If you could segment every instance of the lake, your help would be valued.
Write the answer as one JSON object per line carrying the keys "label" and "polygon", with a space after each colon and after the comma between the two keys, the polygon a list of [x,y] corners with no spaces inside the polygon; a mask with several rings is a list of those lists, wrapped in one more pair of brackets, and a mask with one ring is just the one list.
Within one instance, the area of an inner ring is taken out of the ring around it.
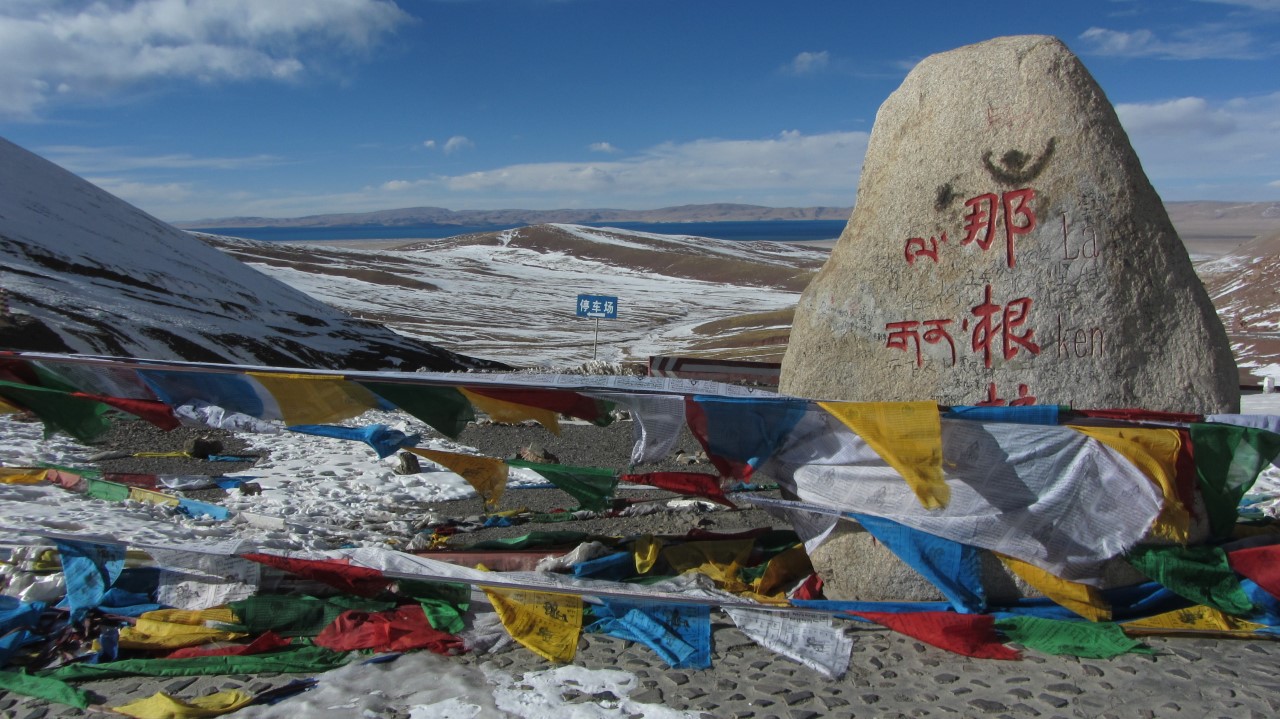
{"label": "lake", "polygon": [[[774,220],[770,221],[676,222],[668,223],[626,222],[581,223],[593,227],[609,227],[649,233],[699,236],[728,240],[751,241],[816,241],[837,239],[847,223],[843,220]],[[519,227],[524,225],[496,225],[474,226],[450,225],[412,225],[391,227],[380,226],[320,227],[275,227],[197,228],[201,232],[265,241],[306,242],[328,240],[360,240],[433,239],[478,232],[490,232]]]}

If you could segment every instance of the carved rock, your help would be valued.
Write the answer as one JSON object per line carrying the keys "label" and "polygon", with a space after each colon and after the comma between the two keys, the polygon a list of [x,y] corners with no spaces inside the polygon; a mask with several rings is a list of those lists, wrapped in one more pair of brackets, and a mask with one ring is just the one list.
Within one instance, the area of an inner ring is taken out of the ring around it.
{"label": "carved rock", "polygon": [[1055,403],[1081,408],[1128,407],[1202,413],[1239,411],[1238,377],[1226,334],[1110,103],[1080,61],[1057,39],[1042,35],[1000,38],[925,58],[880,108],[869,143],[853,214],[825,267],[802,295],[782,369],[780,390],[800,397],[869,401],[934,399],[946,405]]}

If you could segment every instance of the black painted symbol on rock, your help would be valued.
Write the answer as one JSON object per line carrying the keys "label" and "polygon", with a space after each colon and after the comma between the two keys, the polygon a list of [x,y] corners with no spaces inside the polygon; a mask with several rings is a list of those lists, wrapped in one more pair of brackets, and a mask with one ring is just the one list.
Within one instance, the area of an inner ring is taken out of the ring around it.
{"label": "black painted symbol on rock", "polygon": [[1000,157],[998,166],[992,162],[993,151],[986,151],[982,157],[984,167],[993,178],[1004,184],[1019,185],[1029,183],[1041,174],[1054,154],[1057,138],[1050,138],[1040,156],[1033,161],[1030,156],[1016,149],[1009,150]]}

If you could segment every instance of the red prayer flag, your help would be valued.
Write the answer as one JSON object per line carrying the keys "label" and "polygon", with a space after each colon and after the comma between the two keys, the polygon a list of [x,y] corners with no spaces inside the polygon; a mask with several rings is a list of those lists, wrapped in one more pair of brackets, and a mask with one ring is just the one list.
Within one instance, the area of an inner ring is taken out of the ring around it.
{"label": "red prayer flag", "polygon": [[1009,660],[1020,659],[1020,653],[1016,650],[1006,646],[1000,641],[994,627],[995,616],[983,614],[960,614],[949,612],[885,612],[849,612],[855,615],[942,649],[970,657]]}
{"label": "red prayer flag", "polygon": [[814,573],[809,576],[792,594],[790,598],[802,600],[817,600],[824,599],[823,590],[824,581],[818,574]]}
{"label": "red prayer flag", "polygon": [[164,657],[171,659],[219,656],[239,656],[263,653],[290,646],[292,639],[282,637],[270,629],[247,644],[214,648],[198,647],[187,647],[175,650]]}
{"label": "red prayer flag", "polygon": [[373,613],[352,610],[344,612],[314,638],[314,644],[336,651],[344,651],[370,649],[381,652],[399,652],[424,649],[440,654],[453,654],[464,650],[463,641],[457,636],[432,628],[421,605],[408,604],[389,611]]}
{"label": "red prayer flag", "polygon": [[622,474],[619,481],[648,485],[685,495],[700,496],[736,509],[736,505],[728,499],[720,485],[718,477],[702,473],[684,472],[657,472],[644,474]]}
{"label": "red prayer flag", "polygon": [[1274,597],[1280,598],[1280,544],[1239,549],[1228,553],[1228,562],[1234,571],[1253,581]]}
{"label": "red prayer flag", "polygon": [[1203,415],[1140,409],[1141,408],[1117,408],[1113,409],[1072,409],[1073,414],[1094,418],[1139,422],[1145,421],[1186,423],[1199,422],[1205,421]]}
{"label": "red prayer flag", "polygon": [[609,425],[612,421],[612,404],[573,391],[523,388],[504,388],[485,386],[465,386],[466,390],[475,394],[508,402],[556,412],[560,414],[585,420],[601,426]]}
{"label": "red prayer flag", "polygon": [[140,418],[165,431],[176,429],[181,423],[168,405],[161,401],[112,397],[78,392],[71,392],[72,396],[99,402]]}
{"label": "red prayer flag", "polygon": [[344,561],[327,559],[323,560],[299,559],[259,553],[247,553],[239,556],[247,559],[290,572],[302,577],[322,582],[348,593],[364,597],[376,597],[394,582],[375,569],[354,566]]}

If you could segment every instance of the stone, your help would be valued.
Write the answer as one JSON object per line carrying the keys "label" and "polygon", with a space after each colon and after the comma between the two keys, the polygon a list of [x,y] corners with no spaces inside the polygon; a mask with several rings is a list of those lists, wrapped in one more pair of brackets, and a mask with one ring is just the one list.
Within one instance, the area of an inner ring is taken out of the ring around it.
{"label": "stone", "polygon": [[396,475],[412,475],[421,473],[421,468],[420,463],[416,455],[408,452],[399,452],[397,455],[397,463],[393,470]]}
{"label": "stone", "polygon": [[184,444],[184,452],[192,458],[206,459],[211,455],[215,455],[220,454],[223,450],[223,446],[220,440],[207,437],[197,437],[187,440]]}
{"label": "stone", "polygon": [[863,165],[854,212],[825,265],[801,296],[781,370],[780,391],[794,396],[851,401],[935,400],[944,405],[1062,404],[1080,408],[1139,407],[1154,410],[1206,413],[1239,411],[1239,379],[1226,334],[1163,207],[1107,98],[1080,61],[1056,37],[1015,35],[932,55],[918,64],[878,111]]}

